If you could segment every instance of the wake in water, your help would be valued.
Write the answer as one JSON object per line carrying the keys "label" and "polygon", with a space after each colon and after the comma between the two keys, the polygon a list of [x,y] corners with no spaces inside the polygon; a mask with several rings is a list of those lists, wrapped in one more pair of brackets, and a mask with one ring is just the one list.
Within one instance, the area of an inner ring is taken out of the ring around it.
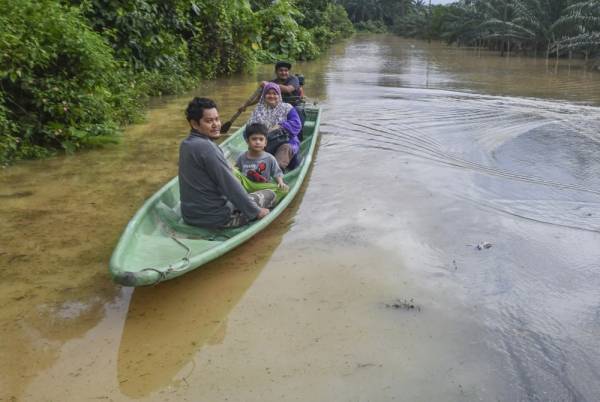
{"label": "wake in water", "polygon": [[[326,119],[325,132],[333,136],[337,145],[404,153],[424,160],[462,169],[474,174],[468,185],[477,191],[462,192],[465,182],[456,182],[454,196],[474,203],[481,207],[536,221],[591,231],[600,231],[600,193],[598,189],[600,172],[600,147],[600,110],[594,107],[539,100],[462,94],[444,91],[427,91],[411,89],[388,89],[394,95],[362,103],[360,111],[345,107],[346,112],[333,119]],[[523,184],[509,184],[516,181]]]}

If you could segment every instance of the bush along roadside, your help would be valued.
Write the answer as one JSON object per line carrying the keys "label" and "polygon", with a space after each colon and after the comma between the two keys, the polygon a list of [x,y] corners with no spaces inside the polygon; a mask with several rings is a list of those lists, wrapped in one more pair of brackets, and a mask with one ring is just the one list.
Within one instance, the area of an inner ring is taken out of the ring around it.
{"label": "bush along roadside", "polygon": [[279,58],[294,60],[315,58],[330,44],[353,33],[352,26],[343,7],[321,0],[222,0],[217,2],[211,0],[0,0],[0,100],[0,166],[16,160],[43,157],[60,152],[73,152],[81,148],[97,146],[118,141],[121,126],[140,119],[147,96],[178,93],[198,85],[200,80],[252,69],[256,62],[269,62]]}
{"label": "bush along roadside", "polygon": [[0,0],[0,8],[4,10],[0,18],[0,128],[2,132],[0,139],[0,162],[5,163],[14,159],[31,158],[46,156],[59,149],[70,152],[84,146],[92,146],[114,141],[118,126],[129,121],[139,108],[139,97],[113,56],[110,48],[99,35],[90,29],[75,9],[64,7],[53,1]]}

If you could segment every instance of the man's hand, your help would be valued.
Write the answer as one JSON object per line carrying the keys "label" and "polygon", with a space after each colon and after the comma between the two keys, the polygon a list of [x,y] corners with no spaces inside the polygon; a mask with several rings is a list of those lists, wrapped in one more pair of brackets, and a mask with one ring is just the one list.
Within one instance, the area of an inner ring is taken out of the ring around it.
{"label": "man's hand", "polygon": [[260,208],[260,210],[256,217],[257,219],[261,219],[265,217],[270,211],[269,209],[264,208]]}
{"label": "man's hand", "polygon": [[270,81],[262,81],[260,85],[260,86],[264,88],[264,86]]}

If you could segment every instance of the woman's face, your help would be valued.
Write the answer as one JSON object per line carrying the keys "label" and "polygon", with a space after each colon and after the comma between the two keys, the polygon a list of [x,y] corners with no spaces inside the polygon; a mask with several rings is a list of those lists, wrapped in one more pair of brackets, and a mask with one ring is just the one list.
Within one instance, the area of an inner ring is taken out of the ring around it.
{"label": "woman's face", "polygon": [[274,89],[271,89],[266,92],[265,97],[265,101],[267,105],[274,107],[278,104],[279,99],[279,95],[277,93]]}

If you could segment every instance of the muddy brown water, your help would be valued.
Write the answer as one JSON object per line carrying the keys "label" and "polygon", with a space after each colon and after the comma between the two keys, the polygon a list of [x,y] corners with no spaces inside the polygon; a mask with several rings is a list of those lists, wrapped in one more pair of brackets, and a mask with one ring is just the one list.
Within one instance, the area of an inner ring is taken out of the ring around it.
{"label": "muddy brown water", "polygon": [[[123,227],[144,200],[176,173],[177,148],[187,129],[181,112],[192,95],[214,96],[227,119],[253,90],[256,81],[270,77],[270,68],[206,84],[192,94],[155,101],[146,122],[127,128],[121,144],[65,157],[21,163],[0,171],[0,401],[184,401],[460,401],[483,400],[596,401],[600,394],[600,73],[587,70],[577,60],[555,62],[516,56],[504,59],[493,53],[383,36],[357,36],[317,61],[294,67],[307,76],[306,92],[323,106],[322,136],[314,165],[300,198],[266,231],[231,253],[184,277],[155,287],[131,290],[110,283],[107,262]],[[491,247],[475,247],[486,241]]]}

